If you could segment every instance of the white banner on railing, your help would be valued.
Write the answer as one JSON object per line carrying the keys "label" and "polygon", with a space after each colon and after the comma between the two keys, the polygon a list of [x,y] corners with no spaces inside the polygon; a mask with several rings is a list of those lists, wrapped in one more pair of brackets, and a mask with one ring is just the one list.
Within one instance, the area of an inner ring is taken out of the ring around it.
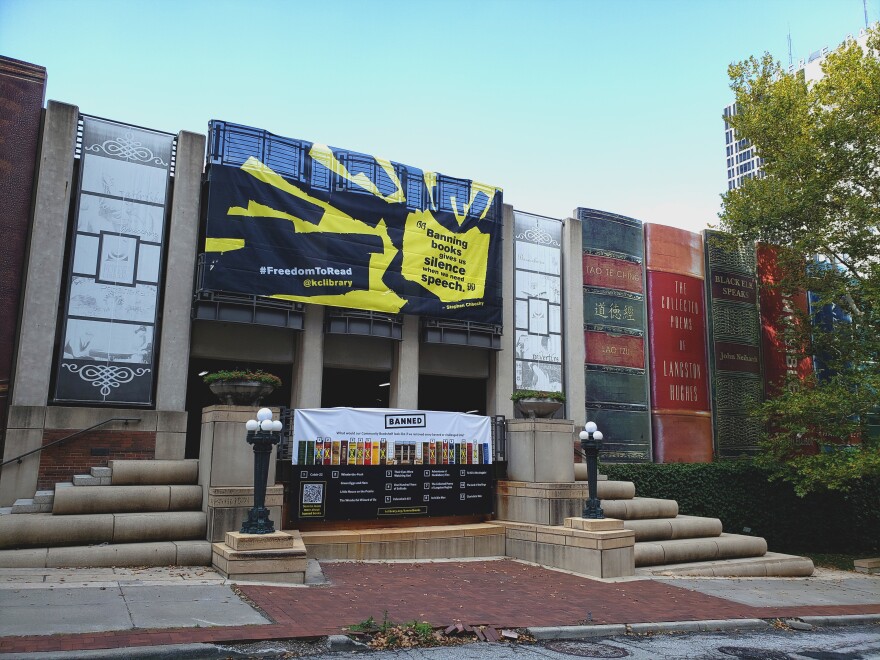
{"label": "white banner on railing", "polygon": [[296,409],[294,416],[294,443],[293,460],[294,464],[339,465],[474,464],[487,464],[492,462],[492,448],[490,418],[483,416],[454,412],[369,408],[322,408],[318,409]]}

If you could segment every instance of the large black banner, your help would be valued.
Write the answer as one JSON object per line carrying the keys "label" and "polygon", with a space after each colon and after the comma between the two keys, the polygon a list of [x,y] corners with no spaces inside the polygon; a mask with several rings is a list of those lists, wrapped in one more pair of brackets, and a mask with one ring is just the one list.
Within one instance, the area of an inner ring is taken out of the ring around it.
{"label": "large black banner", "polygon": [[376,157],[304,141],[291,140],[246,127],[212,121],[208,179],[208,212],[203,289],[244,293],[296,301],[393,313],[409,313],[501,324],[501,189],[468,180],[456,179]]}
{"label": "large black banner", "polygon": [[315,465],[303,466],[295,465],[290,489],[291,499],[291,518],[298,521],[364,519],[485,514],[492,512],[492,465],[323,466]]}

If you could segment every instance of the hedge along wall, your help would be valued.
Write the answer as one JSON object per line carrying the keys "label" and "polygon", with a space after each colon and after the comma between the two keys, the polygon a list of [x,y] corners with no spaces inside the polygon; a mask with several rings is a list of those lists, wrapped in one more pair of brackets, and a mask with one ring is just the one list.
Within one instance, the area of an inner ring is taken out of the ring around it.
{"label": "hedge along wall", "polygon": [[745,461],[695,464],[602,464],[599,470],[610,479],[635,482],[637,496],[673,499],[678,502],[680,514],[720,518],[725,532],[761,536],[767,540],[771,552],[828,552],[861,553],[880,550],[880,479],[860,480],[848,494],[829,492],[811,494],[803,498],[797,496],[789,484],[780,481],[770,482],[766,472]]}

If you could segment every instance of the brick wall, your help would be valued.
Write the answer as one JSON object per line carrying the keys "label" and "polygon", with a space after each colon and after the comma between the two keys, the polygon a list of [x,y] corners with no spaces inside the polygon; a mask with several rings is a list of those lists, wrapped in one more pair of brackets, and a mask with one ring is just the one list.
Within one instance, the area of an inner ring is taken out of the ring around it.
{"label": "brick wall", "polygon": [[[57,482],[70,482],[74,474],[88,474],[91,467],[107,467],[110,460],[129,459],[153,459],[155,455],[156,433],[152,431],[106,430],[97,430],[41,452],[40,466],[38,476],[38,490],[52,490]],[[54,429],[45,431],[43,438],[43,446],[73,433],[77,430]]]}

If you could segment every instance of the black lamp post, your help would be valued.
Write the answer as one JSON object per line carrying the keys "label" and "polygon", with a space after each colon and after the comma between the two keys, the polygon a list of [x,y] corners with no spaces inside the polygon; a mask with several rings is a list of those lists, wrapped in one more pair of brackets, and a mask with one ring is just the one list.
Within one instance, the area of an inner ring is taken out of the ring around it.
{"label": "black lamp post", "polygon": [[280,440],[281,422],[277,420],[272,421],[272,411],[267,408],[261,408],[257,414],[257,420],[250,420],[246,422],[247,435],[245,440],[252,445],[254,454],[254,492],[253,507],[248,513],[248,518],[243,522],[240,532],[248,534],[269,534],[275,532],[274,525],[269,518],[269,511],[265,506],[265,500],[268,477],[269,461],[272,449]]}
{"label": "black lamp post", "polygon": [[590,420],[579,435],[583,452],[587,463],[589,498],[585,503],[582,515],[583,519],[601,519],[605,517],[597,495],[598,470],[597,465],[598,454],[602,444],[603,434],[597,430],[597,425]]}

